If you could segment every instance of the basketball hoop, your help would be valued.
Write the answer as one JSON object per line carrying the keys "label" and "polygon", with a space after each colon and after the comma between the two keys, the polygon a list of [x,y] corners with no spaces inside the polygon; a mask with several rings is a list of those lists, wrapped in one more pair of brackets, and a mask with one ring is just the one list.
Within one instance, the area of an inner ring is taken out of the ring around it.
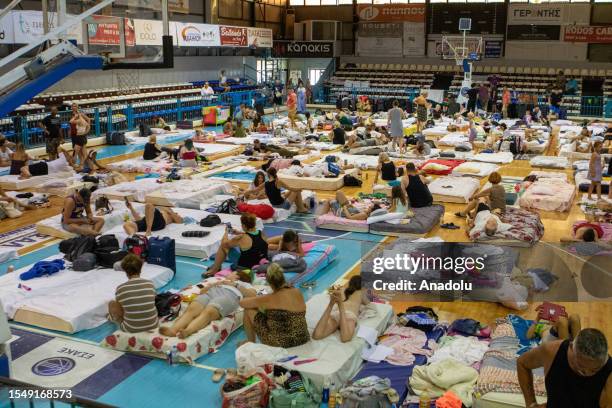
{"label": "basketball hoop", "polygon": [[140,93],[140,79],[139,70],[118,70],[114,72],[115,81],[115,85],[120,95],[125,95],[136,94]]}

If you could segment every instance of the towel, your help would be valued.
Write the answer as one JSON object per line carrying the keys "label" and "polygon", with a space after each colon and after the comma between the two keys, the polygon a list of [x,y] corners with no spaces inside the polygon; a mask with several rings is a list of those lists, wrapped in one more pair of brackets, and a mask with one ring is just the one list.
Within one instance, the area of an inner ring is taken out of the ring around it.
{"label": "towel", "polygon": [[34,264],[31,269],[27,271],[20,274],[20,280],[28,280],[32,279],[46,275],[51,275],[60,271],[65,268],[64,261],[63,259],[56,259],[49,261],[40,261]]}

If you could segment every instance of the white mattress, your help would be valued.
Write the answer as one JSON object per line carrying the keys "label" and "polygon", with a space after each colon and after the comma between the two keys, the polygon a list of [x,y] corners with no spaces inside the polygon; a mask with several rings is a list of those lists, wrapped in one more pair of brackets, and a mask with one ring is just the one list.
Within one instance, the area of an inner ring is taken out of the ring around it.
{"label": "white mattress", "polygon": [[[339,162],[343,165],[346,163],[355,167],[360,168],[376,169],[378,165],[379,161],[379,156],[363,155],[356,155],[338,152],[332,155],[340,158]],[[321,163],[325,162],[325,157],[315,162],[317,163]]]}
{"label": "white mattress", "polygon": [[540,143],[536,140],[529,141],[525,141],[526,148],[528,152],[542,153],[548,148],[550,141],[549,139],[545,139],[542,143]]}
{"label": "white mattress", "polygon": [[[177,130],[175,124],[170,125],[172,131],[169,132],[161,128],[150,128],[152,134],[156,136],[157,143],[164,144],[168,139],[177,138],[177,136],[184,136],[185,138],[193,136],[195,134],[194,130],[188,129],[181,129]],[[131,131],[125,132],[126,141],[131,144],[144,144],[148,142],[148,136],[144,137],[140,137],[140,131],[138,130]]]}
{"label": "white mattress", "polygon": [[[222,222],[221,224],[211,228],[206,228],[199,225],[200,220],[210,214],[209,212],[198,210],[183,208],[172,209],[183,217],[190,217],[196,220],[197,224],[171,224],[162,230],[152,232],[152,236],[163,237],[169,237],[175,240],[175,246],[176,254],[179,255],[203,258],[207,258],[215,254],[220,245],[226,227],[223,223],[230,222],[235,230],[242,230],[240,219],[240,215],[218,214]],[[108,231],[107,234],[115,234],[121,245],[128,236],[125,232],[122,225],[118,225]],[[201,238],[187,238],[180,235],[186,231],[192,231],[194,230],[211,232],[208,236]],[[259,218],[257,221],[257,228],[263,230],[263,224]]]}
{"label": "white mattress", "polygon": [[175,181],[168,183],[158,184],[159,188],[146,194],[146,199],[150,199],[153,197],[159,197],[177,207],[189,208],[196,209],[200,209],[200,202],[219,194],[229,194],[232,190],[232,185],[228,182],[203,178],[189,179]]}
{"label": "white mattress", "polygon": [[438,140],[438,145],[447,146],[452,146],[454,147],[460,144],[469,143],[469,137],[465,133],[461,132],[452,132],[454,133],[449,133],[445,135],[445,136]]}
{"label": "white mattress", "polygon": [[[355,337],[349,342],[341,343],[338,331],[323,340],[312,340],[301,346],[285,349],[287,355],[297,355],[299,360],[316,357],[317,361],[297,366],[290,362],[284,364],[285,368],[296,369],[311,381],[319,393],[326,378],[336,384],[344,384],[358,372],[362,363],[361,354],[365,344],[363,339]],[[359,325],[368,327],[377,331],[379,335],[385,330],[393,316],[393,311],[391,305],[371,303],[377,312],[375,317],[359,320]],[[315,295],[307,302],[306,315],[309,332],[313,331],[329,302],[329,295],[325,293]],[[267,354],[275,354],[275,348],[258,343],[248,345],[244,350],[255,351]],[[239,347],[236,351],[237,363],[241,360],[242,353]]]}
{"label": "white mattress", "polygon": [[219,142],[224,143],[238,145],[244,145],[253,144],[256,139],[260,140],[262,143],[269,144],[280,145],[284,145],[288,144],[287,138],[281,137],[273,137],[269,134],[263,134],[265,133],[257,134],[253,133],[248,136],[240,138],[232,137],[224,138],[219,140]]}
{"label": "white mattress", "polygon": [[0,264],[13,259],[17,259],[19,257],[16,249],[12,248],[2,247],[0,247]]}
{"label": "white mattress", "polygon": [[[491,163],[479,162],[464,162],[458,166],[453,169],[452,174],[454,176],[464,176],[477,177],[481,178],[489,175],[493,172],[499,170],[499,166]],[[469,171],[467,171],[472,169],[476,169],[479,171],[476,173]]]}
{"label": "white mattress", "polygon": [[124,197],[141,202],[145,202],[146,198],[146,195],[161,188],[162,184],[158,182],[158,178],[145,178],[121,183],[111,186],[98,189],[92,193],[93,199],[104,195],[113,197],[118,199]]}
{"label": "white mattress", "polygon": [[576,186],[572,184],[567,183],[555,178],[543,178],[530,185],[519,199],[519,205],[524,208],[535,209],[549,211],[558,211],[563,212],[569,210],[573,202],[576,192]]}
{"label": "white mattress", "polygon": [[535,175],[538,179],[548,179],[552,178],[556,179],[560,179],[567,182],[568,181],[568,177],[566,173],[562,172],[542,171],[534,170],[529,173],[530,177],[531,175]]}
{"label": "white mattress", "polygon": [[[292,214],[296,212],[296,207],[294,203],[290,209],[274,208],[274,214],[273,218],[262,221],[265,223],[274,223],[286,220]],[[308,190],[302,190],[302,198],[305,203],[308,203],[311,198],[316,198],[315,192]],[[247,204],[263,204],[272,205],[268,199],[263,199],[261,200],[257,199],[255,200],[249,200]]]}
{"label": "white mattress", "polygon": [[458,202],[463,203],[467,202],[472,195],[480,188],[480,182],[474,178],[459,177],[451,176],[445,176],[437,178],[429,184],[429,189],[433,196],[435,201],[450,202]]}
{"label": "white mattress", "polygon": [[[130,216],[131,218],[130,212],[125,206],[124,202],[113,200],[109,202],[113,208],[113,212],[105,215],[95,215],[95,209],[92,207],[95,216],[104,218],[105,222],[101,233],[105,234],[114,227],[121,226],[124,222],[126,217]],[[63,238],[74,235],[64,230],[61,221],[62,214],[59,214],[55,216],[47,218],[36,223],[37,231],[45,233],[59,238]],[[144,205],[139,203],[132,203],[132,205],[136,211],[142,213]]]}
{"label": "white mattress", "polygon": [[18,175],[5,175],[0,177],[0,187],[6,190],[21,190],[36,187],[52,179],[52,177],[48,175],[44,176],[37,176],[25,179],[20,179]]}
{"label": "white mattress", "polygon": [[476,161],[492,163],[505,164],[511,163],[513,160],[513,154],[510,152],[498,152],[496,153],[480,153],[473,156],[472,160]]}
{"label": "white mattress", "polygon": [[[114,299],[115,291],[118,285],[127,281],[126,273],[109,269],[97,269],[85,272],[76,272],[68,268],[50,276],[23,281],[32,290],[28,291],[18,288],[18,284],[23,282],[19,279],[19,274],[31,268],[27,266],[17,271],[0,277],[0,299],[8,316],[13,319],[18,309],[25,309],[39,313],[53,316],[70,323],[74,332],[94,328],[106,322],[106,318],[108,311],[108,302]],[[141,277],[151,280],[156,288],[160,288],[169,282],[173,276],[172,270],[156,265],[144,264]],[[45,260],[57,259],[63,257],[56,255]]]}
{"label": "white mattress", "polygon": [[174,166],[172,163],[165,159],[153,160],[145,160],[141,157],[138,157],[108,164],[107,166],[109,169],[124,173],[132,173],[136,172],[141,173],[157,173],[167,171]]}
{"label": "white mattress", "polygon": [[562,168],[566,168],[570,166],[567,157],[545,156],[535,156],[530,161],[530,165],[536,167]]}
{"label": "white mattress", "polygon": [[236,147],[231,145],[218,143],[198,143],[194,143],[195,147],[202,150],[201,155],[202,156],[214,155],[226,153],[236,150]]}
{"label": "white mattress", "polygon": [[442,137],[450,133],[448,132],[446,124],[445,126],[429,128],[423,130],[422,133],[425,137]]}

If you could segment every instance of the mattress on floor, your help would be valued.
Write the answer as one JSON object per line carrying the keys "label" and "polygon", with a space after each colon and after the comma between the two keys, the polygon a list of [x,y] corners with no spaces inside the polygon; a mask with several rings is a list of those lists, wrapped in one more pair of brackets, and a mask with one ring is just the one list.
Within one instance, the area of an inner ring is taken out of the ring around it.
{"label": "mattress on floor", "polygon": [[141,157],[138,157],[107,164],[106,167],[114,171],[125,173],[159,173],[168,171],[175,165],[166,159],[145,160]]}
{"label": "mattress on floor", "polygon": [[[174,361],[192,364],[201,356],[215,352],[222,346],[229,335],[242,326],[244,310],[240,307],[236,312],[221,319],[213,321],[206,327],[184,339],[164,336],[160,334],[158,329],[145,332],[131,333],[118,330],[101,341],[100,346],[126,352],[141,353],[155,357],[165,359],[171,351]],[[180,291],[184,296],[199,292],[199,288],[194,285]],[[222,278],[210,277],[201,282],[205,286],[222,280]],[[181,306],[181,315],[187,310],[189,303],[183,302]],[[171,326],[174,322],[160,321],[160,327]]]}
{"label": "mattress on floor", "polygon": [[301,273],[285,273],[285,276],[289,284],[297,286],[304,282],[311,280],[314,277],[322,270],[334,261],[338,257],[339,253],[337,249],[334,245],[328,245],[320,243],[317,243],[305,252],[304,259],[307,265],[307,269]]}
{"label": "mattress on floor", "polygon": [[484,231],[476,233],[470,233],[470,237],[473,241],[480,242],[486,242],[492,244],[515,246],[530,246],[539,241],[544,234],[544,227],[538,214],[519,208],[511,207],[507,207],[506,212],[499,216],[503,223],[512,224],[512,229],[502,233],[498,232],[492,237],[486,235]]}
{"label": "mattress on floor", "polygon": [[269,134],[265,134],[263,133],[259,134],[252,133],[251,135],[244,137],[240,138],[236,137],[229,137],[219,140],[219,143],[223,143],[237,145],[246,145],[253,144],[256,139],[261,140],[259,141],[266,144],[277,145],[288,145],[288,140],[284,137],[273,137]]}
{"label": "mattress on floor", "polygon": [[561,168],[559,169],[569,168],[569,162],[567,157],[549,156],[534,156],[530,161],[530,165],[534,167]]}
{"label": "mattress on floor", "polygon": [[351,232],[362,232],[366,233],[369,232],[369,226],[366,220],[353,220],[342,217],[339,217],[331,213],[327,213],[316,217],[315,222],[317,228]]}
{"label": "mattress on floor", "polygon": [[[194,130],[177,130],[176,125],[172,124],[170,125],[171,131],[168,131],[162,128],[150,127],[151,134],[156,136],[158,144],[164,141],[164,139],[169,137],[184,134],[185,136],[189,136],[194,134]],[[141,144],[145,144],[148,140],[148,136],[140,136],[140,129],[132,131],[125,132],[126,139],[128,143]]]}
{"label": "mattress on floor", "polygon": [[480,178],[489,176],[492,172],[500,170],[496,164],[483,162],[464,162],[458,166],[453,169],[452,174],[454,176],[467,176],[476,177]]}
{"label": "mattress on floor", "polygon": [[565,172],[543,171],[534,170],[529,173],[530,177],[531,176],[533,175],[537,177],[538,180],[543,179],[555,179],[567,182],[569,181],[568,176]]}
{"label": "mattress on floor", "polygon": [[[117,201],[113,200],[109,202],[114,210],[109,214],[102,215],[96,214],[94,208],[94,216],[105,218],[105,223],[101,232],[102,234],[106,234],[110,230],[118,226],[122,226],[125,221],[126,217],[131,218],[131,213],[126,207],[123,201]],[[58,215],[44,219],[36,223],[36,231],[39,233],[62,239],[68,239],[77,235],[67,231],[63,227],[61,221],[62,215],[58,213]],[[132,207],[141,214],[145,206],[139,203],[132,203]]]}
{"label": "mattress on floor", "polygon": [[447,126],[437,126],[435,127],[423,129],[421,133],[427,138],[427,137],[432,138],[441,138],[445,136],[450,133],[447,129]]}
{"label": "mattress on floor", "polygon": [[[355,167],[362,169],[376,169],[379,163],[379,160],[377,156],[361,155],[342,153],[339,152],[332,155],[338,158],[337,164],[338,162],[343,166],[348,165],[352,165]],[[321,163],[325,162],[325,157],[315,162],[317,163]]]}
{"label": "mattress on floor", "polygon": [[340,189],[344,186],[344,176],[351,175],[357,177],[359,170],[357,169],[347,169],[337,177],[330,178],[320,177],[301,177],[283,174],[279,172],[279,179],[285,183],[289,188],[315,190],[336,191]]}
{"label": "mattress on floor", "polygon": [[155,205],[199,209],[201,202],[219,194],[230,194],[232,191],[232,186],[229,182],[202,178],[196,179],[184,179],[162,184],[157,189],[147,193],[144,201]]}
{"label": "mattress on floor", "polygon": [[[274,355],[279,353],[298,356],[295,361],[312,358],[318,359],[310,363],[296,366],[291,362],[282,364],[289,369],[296,369],[311,381],[317,393],[321,392],[325,379],[336,384],[344,384],[356,375],[362,364],[361,354],[366,342],[362,339],[355,337],[349,342],[342,343],[339,337],[339,333],[337,332],[322,340],[312,340],[301,346],[283,349],[268,346],[258,343],[245,344],[236,350],[236,357],[239,367],[243,358],[250,361],[258,355]],[[359,320],[358,324],[373,329],[380,335],[387,327],[393,316],[392,306],[386,304],[372,303],[370,307],[377,312],[375,316]],[[306,315],[309,332],[313,331],[329,302],[329,295],[325,293],[315,295],[307,302]]]}
{"label": "mattress on floor", "polygon": [[405,224],[401,223],[381,222],[370,224],[370,233],[380,235],[384,235],[402,237],[407,237],[422,236],[426,234],[439,224],[441,219],[444,215],[445,209],[442,205],[435,204],[431,206],[411,209],[414,213],[414,217],[408,218],[409,222]]}
{"label": "mattress on floor", "polygon": [[157,182],[161,179],[155,178],[144,178],[121,183],[95,190],[92,194],[93,201],[99,196],[104,196],[110,199],[117,200],[125,200],[126,198],[133,201],[144,203],[148,194],[160,189],[162,187],[162,183]]}
{"label": "mattress on floor", "polygon": [[[580,192],[588,192],[588,189],[592,182],[588,178],[588,170],[586,171],[576,171],[574,178],[575,184]],[[612,182],[612,177],[608,176],[602,178],[601,183],[602,194],[607,195],[609,191],[610,186]]]}
{"label": "mattress on floor", "polygon": [[194,143],[194,147],[201,149],[200,156],[204,157],[209,160],[213,160],[215,156],[218,157],[224,155],[236,155],[241,152],[241,148],[236,146],[218,143]]}
{"label": "mattress on floor", "polygon": [[[271,219],[265,220],[261,220],[265,223],[274,223],[282,221],[288,219],[290,215],[296,213],[296,207],[294,203],[290,209],[278,208],[274,208],[274,215]],[[310,190],[302,190],[302,199],[304,203],[309,203],[312,199],[316,199],[316,193]],[[268,199],[254,199],[252,200],[248,200],[247,204],[261,204],[272,205]]]}
{"label": "mattress on floor", "polygon": [[[85,272],[78,272],[68,268],[50,276],[21,281],[19,275],[32,267],[27,266],[13,273],[0,276],[0,299],[8,316],[12,319],[19,322],[65,332],[76,332],[97,327],[107,321],[108,303],[114,299],[117,286],[129,280],[124,272],[106,268],[100,268]],[[145,263],[143,267],[141,277],[152,281],[156,289],[166,285],[173,277],[173,271],[168,268]],[[27,291],[17,287],[21,282],[32,290]],[[57,259],[63,257],[56,255],[45,260]]]}
{"label": "mattress on floor", "polygon": [[526,147],[527,152],[538,153],[544,153],[544,151],[548,148],[550,141],[549,139],[542,139],[541,141],[537,140],[525,141],[524,144]]}
{"label": "mattress on floor", "polygon": [[[242,230],[240,219],[240,215],[221,214],[217,214],[223,223],[213,227],[200,227],[199,221],[212,213],[206,211],[183,208],[174,208],[173,210],[183,217],[190,217],[197,222],[193,224],[173,224],[167,225],[164,229],[152,232],[152,236],[161,237],[169,237],[175,240],[175,247],[176,255],[201,258],[207,258],[215,254],[221,243],[226,227],[225,223],[231,223],[233,228],[238,231]],[[122,224],[109,230],[107,234],[114,234],[122,245],[125,240],[128,236],[124,230]],[[194,237],[183,237],[182,233],[186,231],[207,231],[211,233],[205,237],[200,238]],[[263,230],[263,224],[259,218],[257,221],[257,229]]]}
{"label": "mattress on floor", "polygon": [[479,153],[473,156],[471,160],[482,162],[504,164],[512,163],[514,155],[510,152],[497,152],[495,153]]}
{"label": "mattress on floor", "polygon": [[429,189],[433,196],[434,201],[440,202],[463,203],[467,203],[472,195],[480,188],[480,182],[473,178],[446,176],[433,180],[429,185]]}
{"label": "mattress on floor", "polygon": [[323,151],[331,151],[339,149],[342,146],[334,144],[330,142],[322,142],[316,141],[308,142],[308,141],[303,144],[304,147],[316,150]]}
{"label": "mattress on floor", "polygon": [[437,143],[440,146],[450,146],[455,147],[461,144],[470,143],[469,138],[465,133],[461,132],[456,132],[448,133],[445,136],[439,139]]}
{"label": "mattress on floor", "polygon": [[426,159],[438,157],[442,151],[436,148],[431,148],[429,154],[427,155],[423,155],[417,154],[414,150],[410,150],[405,153],[406,154],[401,155],[393,153],[389,153],[389,156],[393,158],[393,157],[397,157],[407,159]]}
{"label": "mattress on floor", "polygon": [[53,195],[61,197],[65,197],[84,187],[88,187],[89,188],[95,184],[91,183],[86,183],[81,180],[82,176],[77,176],[70,178],[53,178],[36,187],[34,191],[49,195]]}
{"label": "mattress on floor", "polygon": [[0,264],[10,260],[17,259],[19,256],[17,250],[14,248],[12,248],[0,246]]}
{"label": "mattress on floor", "polygon": [[251,166],[244,165],[242,166],[235,166],[229,169],[219,170],[214,171],[208,175],[209,178],[219,180],[223,180],[235,182],[248,183],[250,184],[253,180],[256,174],[259,170]]}
{"label": "mattress on floor", "polygon": [[20,179],[18,175],[8,175],[0,176],[0,188],[7,190],[21,190],[30,188],[34,188],[56,178],[67,178],[72,177],[75,173],[60,173],[52,175],[36,176],[24,179]]}
{"label": "mattress on floor", "polygon": [[[453,170],[455,168],[465,162],[462,160],[455,160],[457,159],[446,160],[441,158],[439,159],[430,159],[423,162],[418,166],[419,169],[424,171],[428,174],[439,175],[446,175],[450,174]],[[435,166],[443,166],[439,168],[439,169]]]}
{"label": "mattress on floor", "polygon": [[572,205],[576,192],[576,186],[559,180],[554,178],[544,178],[538,180],[527,187],[525,191],[519,199],[519,205],[524,208],[531,209],[535,209],[549,211],[557,211],[561,212],[568,211]]}

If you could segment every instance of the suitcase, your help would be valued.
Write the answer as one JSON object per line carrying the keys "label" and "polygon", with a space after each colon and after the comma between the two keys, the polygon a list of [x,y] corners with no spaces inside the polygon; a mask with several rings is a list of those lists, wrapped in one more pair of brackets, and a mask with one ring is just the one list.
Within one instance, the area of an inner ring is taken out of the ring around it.
{"label": "suitcase", "polygon": [[123,132],[113,132],[111,133],[107,133],[106,138],[106,140],[107,144],[112,145],[124,145],[126,144],[126,140],[125,135]]}
{"label": "suitcase", "polygon": [[147,261],[148,263],[162,266],[172,269],[176,274],[175,240],[168,237],[159,238],[157,237],[151,237],[148,241],[148,250]]}

